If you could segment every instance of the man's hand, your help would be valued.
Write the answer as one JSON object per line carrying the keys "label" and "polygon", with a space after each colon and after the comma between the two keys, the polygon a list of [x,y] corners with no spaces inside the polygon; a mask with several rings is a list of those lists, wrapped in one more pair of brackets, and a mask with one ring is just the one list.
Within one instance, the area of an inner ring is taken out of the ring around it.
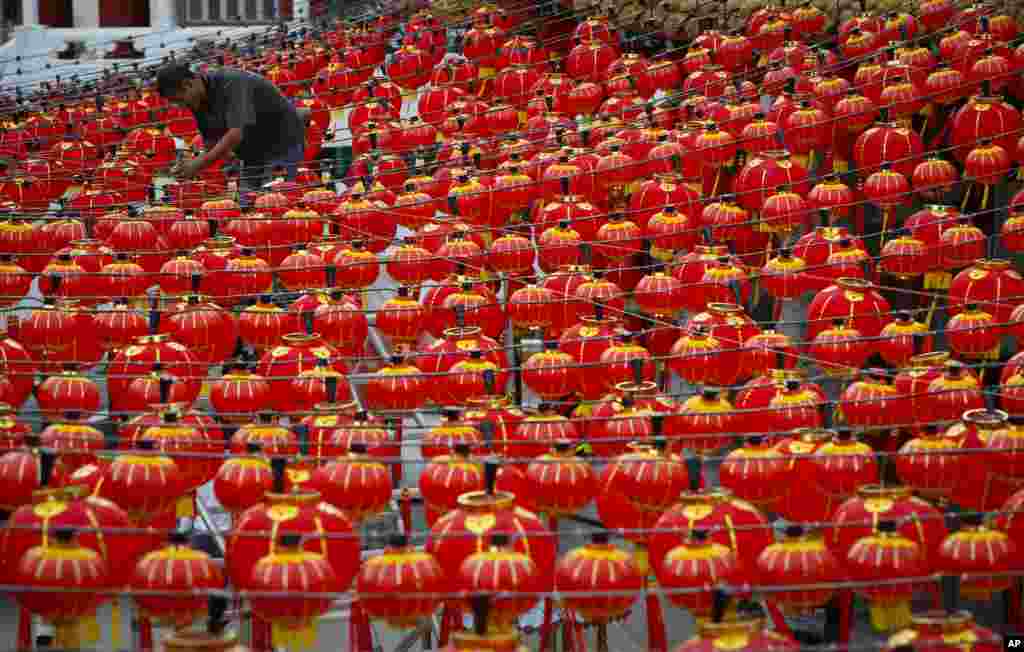
{"label": "man's hand", "polygon": [[198,175],[202,168],[200,158],[185,159],[178,163],[172,168],[171,173],[174,176],[181,179],[191,179]]}

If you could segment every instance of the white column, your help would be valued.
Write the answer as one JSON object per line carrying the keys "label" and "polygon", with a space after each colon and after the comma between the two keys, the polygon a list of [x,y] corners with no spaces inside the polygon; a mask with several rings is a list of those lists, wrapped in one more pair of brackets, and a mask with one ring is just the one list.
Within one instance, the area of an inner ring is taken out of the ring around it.
{"label": "white column", "polygon": [[39,17],[38,4],[39,0],[22,0],[22,26],[31,26],[39,24]]}
{"label": "white column", "polygon": [[99,0],[77,0],[72,3],[73,21],[74,28],[97,28],[100,26],[99,5]]}
{"label": "white column", "polygon": [[150,0],[150,27],[154,29],[159,29],[163,30],[170,29],[177,25],[175,0]]}

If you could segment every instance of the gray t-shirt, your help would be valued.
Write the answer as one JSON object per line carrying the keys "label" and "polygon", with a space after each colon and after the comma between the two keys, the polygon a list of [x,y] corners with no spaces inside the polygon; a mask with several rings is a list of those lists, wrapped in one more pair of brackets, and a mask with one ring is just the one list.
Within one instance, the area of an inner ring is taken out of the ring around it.
{"label": "gray t-shirt", "polygon": [[223,68],[205,75],[207,87],[207,105],[194,115],[200,132],[208,147],[214,146],[230,128],[242,128],[242,140],[234,153],[248,165],[260,165],[284,156],[297,145],[304,142],[304,126],[293,104],[268,80],[261,76],[233,68]]}

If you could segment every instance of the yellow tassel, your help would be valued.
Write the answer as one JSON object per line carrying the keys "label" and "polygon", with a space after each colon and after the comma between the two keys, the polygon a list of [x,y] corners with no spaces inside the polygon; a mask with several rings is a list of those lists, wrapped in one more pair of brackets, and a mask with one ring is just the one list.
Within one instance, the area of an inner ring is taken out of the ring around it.
{"label": "yellow tassel", "polygon": [[714,182],[711,190],[710,197],[717,197],[717,191],[719,184],[722,172],[722,168],[718,167],[716,171]]}
{"label": "yellow tassel", "polygon": [[296,652],[312,649],[315,645],[317,636],[315,621],[311,621],[301,627],[295,628],[276,624],[272,625],[272,643],[275,648],[281,648]]}
{"label": "yellow tassel", "polygon": [[479,69],[478,79],[483,80],[494,78],[496,75],[496,69],[489,67],[483,67]]}
{"label": "yellow tassel", "polygon": [[952,274],[945,271],[930,271],[925,274],[924,279],[924,289],[947,289],[951,286]]}
{"label": "yellow tassel", "polygon": [[528,116],[526,111],[519,111],[518,113],[518,117],[520,126],[525,125],[526,121],[527,123]]}
{"label": "yellow tassel", "polygon": [[879,632],[886,632],[904,628],[911,624],[911,613],[909,601],[902,600],[895,602],[877,602],[873,601],[869,603],[869,608],[871,623],[875,630]]}
{"label": "yellow tassel", "polygon": [[[71,649],[83,649],[94,647],[100,639],[99,625],[94,614],[70,621],[54,623],[55,637],[55,643],[58,648]],[[112,643],[113,647],[117,648],[119,644]]]}
{"label": "yellow tassel", "polygon": [[210,385],[209,381],[204,380],[202,384],[199,397],[202,398],[209,398]]}
{"label": "yellow tassel", "polygon": [[[110,620],[111,636],[111,647],[116,650],[121,648],[121,607],[119,599],[116,596],[111,603],[111,616]],[[92,639],[94,641],[99,639],[99,631],[95,618],[91,618],[92,623],[86,622],[86,627],[95,627],[96,638]]]}
{"label": "yellow tassel", "polygon": [[[177,518],[192,518],[195,516],[193,496],[189,495],[178,498],[175,509]],[[117,604],[115,601],[114,605],[114,609],[117,610]]]}
{"label": "yellow tassel", "polygon": [[71,650],[81,649],[82,645],[79,639],[80,626],[77,621],[66,623],[56,623],[54,629],[54,642],[59,649],[61,648]]}
{"label": "yellow tassel", "polygon": [[930,327],[934,313],[937,307],[939,297],[935,296],[932,300],[924,323],[926,327],[930,328]]}
{"label": "yellow tassel", "polygon": [[1018,169],[1017,178],[1020,181],[1024,181],[1024,165],[1023,165]]}
{"label": "yellow tassel", "polygon": [[811,156],[806,154],[796,154],[791,157],[805,169],[810,169]]}
{"label": "yellow tassel", "polygon": [[833,172],[839,174],[846,174],[849,170],[849,163],[847,160],[839,159],[834,159],[833,164]]}
{"label": "yellow tassel", "polygon": [[886,233],[889,227],[888,226],[890,220],[891,212],[891,208],[884,208],[883,213],[882,232],[880,236],[880,247],[884,247],[886,239]]}
{"label": "yellow tassel", "polygon": [[961,213],[966,209],[967,202],[968,203],[973,186],[968,186],[967,192],[965,193],[963,201],[961,207]]}
{"label": "yellow tassel", "polygon": [[983,194],[981,206],[981,210],[987,208],[990,191],[991,186],[988,184],[983,184]]}

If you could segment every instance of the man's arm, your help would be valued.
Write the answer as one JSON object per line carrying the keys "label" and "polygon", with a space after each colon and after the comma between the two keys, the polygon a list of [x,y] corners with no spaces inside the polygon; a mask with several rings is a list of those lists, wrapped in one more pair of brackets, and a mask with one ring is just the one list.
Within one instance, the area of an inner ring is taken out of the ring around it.
{"label": "man's arm", "polygon": [[224,89],[227,99],[226,121],[228,129],[218,142],[198,159],[195,164],[200,171],[220,160],[228,158],[229,154],[233,153],[238,146],[242,142],[243,128],[255,121],[251,87],[239,80],[231,80]]}
{"label": "man's arm", "polygon": [[234,127],[229,129],[224,135],[215,145],[200,156],[196,162],[197,170],[202,170],[222,159],[227,159],[233,153],[235,149],[242,141],[242,128]]}

